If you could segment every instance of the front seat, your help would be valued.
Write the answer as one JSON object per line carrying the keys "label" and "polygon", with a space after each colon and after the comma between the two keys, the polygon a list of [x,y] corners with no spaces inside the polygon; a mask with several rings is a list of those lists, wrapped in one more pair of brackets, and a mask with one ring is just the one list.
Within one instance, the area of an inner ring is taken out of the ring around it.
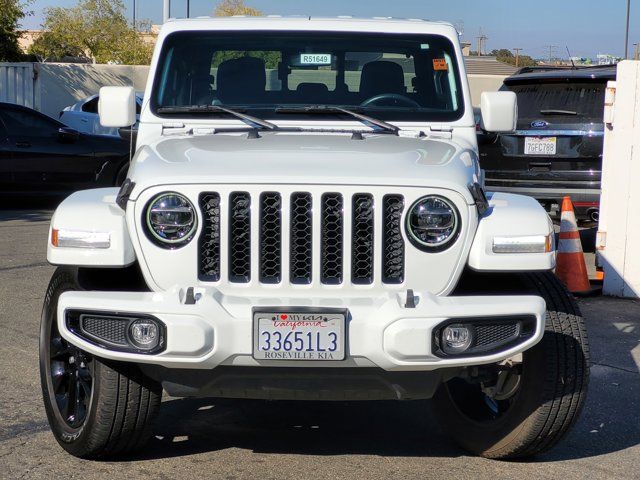
{"label": "front seat", "polygon": [[406,94],[406,89],[404,79],[404,72],[401,65],[394,62],[381,60],[367,63],[362,68],[360,87],[360,93],[363,99],[368,99],[377,95],[390,93],[393,94]]}
{"label": "front seat", "polygon": [[264,97],[266,82],[266,78],[265,63],[263,59],[252,57],[242,57],[240,58],[227,60],[221,63],[218,69],[217,78],[217,97],[224,104],[240,104],[260,102]]}

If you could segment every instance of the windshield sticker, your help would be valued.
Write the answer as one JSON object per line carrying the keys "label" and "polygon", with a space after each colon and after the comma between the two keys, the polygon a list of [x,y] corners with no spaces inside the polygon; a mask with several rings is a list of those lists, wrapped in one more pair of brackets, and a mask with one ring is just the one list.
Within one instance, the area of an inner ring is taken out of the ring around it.
{"label": "windshield sticker", "polygon": [[437,59],[433,59],[433,69],[436,71],[446,71],[448,70],[448,66],[446,60],[443,58],[439,58]]}
{"label": "windshield sticker", "polygon": [[332,55],[330,54],[308,53],[304,53],[300,55],[300,64],[305,65],[331,65],[332,61]]}

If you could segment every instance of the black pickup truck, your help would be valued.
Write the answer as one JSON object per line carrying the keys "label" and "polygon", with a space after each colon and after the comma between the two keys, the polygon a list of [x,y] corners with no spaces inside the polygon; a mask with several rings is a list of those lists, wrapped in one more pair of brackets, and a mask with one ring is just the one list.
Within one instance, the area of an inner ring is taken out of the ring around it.
{"label": "black pickup truck", "polygon": [[604,129],[603,119],[604,101],[607,82],[616,78],[616,66],[572,67],[528,67],[505,79],[502,90],[512,90],[518,95],[518,117],[517,130],[512,134],[490,135],[478,133],[481,166],[486,172],[487,190],[526,194],[538,199],[552,216],[558,215],[563,196],[570,195],[573,201],[578,219],[594,221],[598,219]]}

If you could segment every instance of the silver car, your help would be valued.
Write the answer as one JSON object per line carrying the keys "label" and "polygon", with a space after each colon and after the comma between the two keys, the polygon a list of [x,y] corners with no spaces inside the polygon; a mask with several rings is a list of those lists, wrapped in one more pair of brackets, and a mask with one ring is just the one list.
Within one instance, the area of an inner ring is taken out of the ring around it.
{"label": "silver car", "polygon": [[[95,94],[84,99],[72,105],[65,107],[60,113],[59,120],[68,126],[80,132],[97,135],[120,136],[117,128],[104,127],[100,124],[98,112],[98,107],[99,95]],[[137,113],[136,118],[138,121],[144,92],[136,92]]]}

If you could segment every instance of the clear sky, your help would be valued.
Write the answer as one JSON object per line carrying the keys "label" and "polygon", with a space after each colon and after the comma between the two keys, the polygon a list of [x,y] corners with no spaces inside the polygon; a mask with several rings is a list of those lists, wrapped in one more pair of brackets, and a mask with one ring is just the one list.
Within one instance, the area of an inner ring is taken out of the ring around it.
{"label": "clear sky", "polygon": [[[463,38],[476,44],[480,29],[488,38],[486,45],[489,51],[496,48],[524,48],[523,53],[538,58],[548,56],[548,45],[557,46],[556,55],[565,58],[567,46],[573,56],[593,57],[598,53],[607,53],[622,56],[624,52],[624,37],[627,0],[376,0],[246,0],[246,4],[269,14],[327,16],[350,15],[365,17],[376,16],[389,16],[449,21],[463,27]],[[77,0],[34,0],[32,7],[34,15],[23,22],[23,28],[39,28],[43,17],[43,10],[50,6],[73,6]],[[148,18],[154,23],[160,23],[162,18],[162,0],[136,0],[137,18]],[[629,45],[630,56],[633,51],[633,43],[640,42],[640,0],[632,0],[631,29]],[[190,0],[191,16],[208,15],[214,11],[217,0]],[[186,13],[186,0],[171,0],[171,17],[184,17]],[[124,0],[130,15],[132,10],[133,0]]]}

